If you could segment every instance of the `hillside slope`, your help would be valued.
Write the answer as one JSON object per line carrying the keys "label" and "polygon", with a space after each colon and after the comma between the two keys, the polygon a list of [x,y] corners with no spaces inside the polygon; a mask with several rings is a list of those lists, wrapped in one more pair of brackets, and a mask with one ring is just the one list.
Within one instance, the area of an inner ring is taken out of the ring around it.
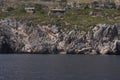
{"label": "hillside slope", "polygon": [[69,2],[80,2],[87,3],[95,1],[116,1],[114,0],[66,0]]}

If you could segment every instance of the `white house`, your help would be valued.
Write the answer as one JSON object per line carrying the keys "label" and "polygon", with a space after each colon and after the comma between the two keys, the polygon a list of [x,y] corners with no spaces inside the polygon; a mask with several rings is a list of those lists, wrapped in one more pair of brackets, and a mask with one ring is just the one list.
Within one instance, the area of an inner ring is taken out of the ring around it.
{"label": "white house", "polygon": [[26,7],[25,10],[27,13],[34,13],[35,11],[35,7]]}

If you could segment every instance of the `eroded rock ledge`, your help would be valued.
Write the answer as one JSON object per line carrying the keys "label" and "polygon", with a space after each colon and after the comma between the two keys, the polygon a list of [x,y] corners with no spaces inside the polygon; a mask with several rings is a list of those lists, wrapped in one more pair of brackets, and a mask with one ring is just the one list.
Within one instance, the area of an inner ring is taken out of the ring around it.
{"label": "eroded rock ledge", "polygon": [[48,54],[103,54],[101,55],[110,54],[119,54],[120,50],[120,46],[119,33],[120,25],[118,24],[111,25],[107,24],[99,24],[94,27],[91,32],[79,31],[74,30],[66,32],[62,30],[60,26],[54,26],[56,25],[49,26],[33,25],[29,25],[29,21],[25,20],[19,20],[7,18],[5,19],[0,20],[0,51],[1,53],[6,52],[20,52],[37,53],[42,54],[42,53],[46,54],[50,53]]}

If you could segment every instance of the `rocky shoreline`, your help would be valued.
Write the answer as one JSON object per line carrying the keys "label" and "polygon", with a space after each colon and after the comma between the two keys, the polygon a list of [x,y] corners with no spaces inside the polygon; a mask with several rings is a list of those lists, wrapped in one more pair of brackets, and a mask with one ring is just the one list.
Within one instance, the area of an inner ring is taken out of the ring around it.
{"label": "rocky shoreline", "polygon": [[89,32],[76,30],[68,31],[63,31],[61,28],[61,26],[52,25],[47,26],[35,25],[31,25],[29,21],[27,20],[20,20],[8,18],[4,19],[1,19],[0,22],[0,53],[17,53],[23,52],[30,53],[49,54],[89,54],[93,55],[98,54],[106,55],[107,54],[111,54],[115,55],[119,54],[120,50],[120,40],[119,36],[120,24],[116,24],[112,25],[108,24],[98,24],[92,28],[92,31],[87,31]]}

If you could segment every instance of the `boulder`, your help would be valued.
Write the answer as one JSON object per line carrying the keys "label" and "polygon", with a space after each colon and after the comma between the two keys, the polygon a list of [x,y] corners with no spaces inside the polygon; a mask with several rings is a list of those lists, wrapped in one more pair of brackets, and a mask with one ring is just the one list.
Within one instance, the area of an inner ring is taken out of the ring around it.
{"label": "boulder", "polygon": [[111,50],[109,46],[103,46],[100,51],[100,54],[104,55],[112,53],[111,52]]}

